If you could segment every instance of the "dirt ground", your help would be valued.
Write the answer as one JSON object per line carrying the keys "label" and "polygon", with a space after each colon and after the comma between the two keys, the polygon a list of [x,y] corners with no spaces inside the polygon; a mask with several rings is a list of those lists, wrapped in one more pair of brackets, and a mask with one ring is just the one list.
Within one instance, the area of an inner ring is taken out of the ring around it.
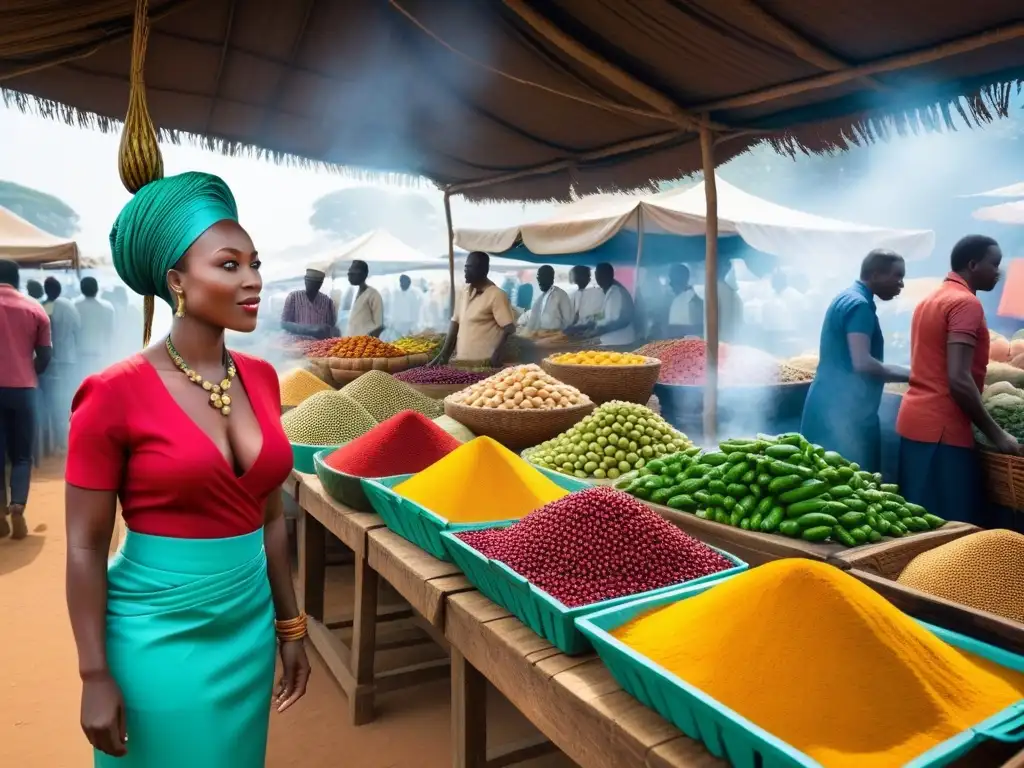
{"label": "dirt ground", "polygon": [[[31,535],[24,541],[0,540],[0,614],[3,618],[0,645],[0,764],[30,768],[74,768],[91,765],[91,751],[79,729],[79,685],[74,645],[64,602],[64,567],[65,549],[62,468],[54,461],[35,471],[27,515]],[[306,697],[284,715],[272,715],[267,765],[271,768],[334,768],[340,764],[357,768],[445,768],[451,765],[449,742],[449,688],[445,680],[378,697],[378,717],[372,724],[355,729],[346,722],[346,700],[313,650],[309,650],[314,671]],[[493,691],[489,715],[492,744],[518,743],[536,733],[500,695]],[[529,768],[561,768],[571,764],[559,755],[529,764]],[[413,627],[395,627],[394,632],[409,633]],[[439,649],[426,647],[425,652],[436,654]]]}

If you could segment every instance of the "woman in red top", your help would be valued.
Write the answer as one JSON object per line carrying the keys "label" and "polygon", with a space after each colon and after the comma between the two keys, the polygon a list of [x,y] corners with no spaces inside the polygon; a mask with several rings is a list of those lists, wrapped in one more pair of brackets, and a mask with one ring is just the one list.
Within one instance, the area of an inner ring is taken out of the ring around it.
{"label": "woman in red top", "polygon": [[[282,712],[304,694],[309,668],[302,642],[304,619],[299,613],[290,578],[286,533],[279,488],[292,466],[290,447],[280,424],[277,376],[266,362],[226,350],[224,330],[254,331],[262,284],[256,250],[238,221],[234,199],[223,181],[207,174],[191,173],[147,183],[123,209],[110,235],[117,274],[136,292],[165,299],[177,309],[168,338],[84,381],[73,403],[66,474],[67,596],[83,684],[81,723],[95,750],[95,766],[126,768],[263,768],[276,647],[284,669],[274,704]],[[119,498],[128,532],[122,549],[108,564],[107,553]],[[275,642],[275,615],[280,643]]]}
{"label": "woman in red top", "polygon": [[976,427],[998,450],[1007,453],[1019,453],[1018,441],[997,425],[984,407],[981,397],[989,354],[989,334],[984,313],[976,292],[992,290],[998,282],[1001,252],[995,240],[985,236],[973,235],[962,238],[951,251],[951,270],[940,287],[915,308],[911,331],[911,365],[910,386],[901,403],[896,426],[900,437],[899,484],[906,498],[943,518],[973,523],[982,522],[981,475],[972,427]]}

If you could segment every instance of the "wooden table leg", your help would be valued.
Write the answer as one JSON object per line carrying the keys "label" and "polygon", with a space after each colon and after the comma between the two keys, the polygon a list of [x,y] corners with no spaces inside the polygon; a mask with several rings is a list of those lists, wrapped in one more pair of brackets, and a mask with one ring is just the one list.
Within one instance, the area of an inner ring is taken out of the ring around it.
{"label": "wooden table leg", "polygon": [[353,725],[363,725],[373,720],[375,682],[374,666],[375,660],[379,575],[369,566],[365,552],[355,554],[355,598],[351,658],[351,669],[356,681],[355,690],[349,698],[350,719]]}
{"label": "wooden table leg", "polygon": [[487,764],[487,746],[486,679],[465,658],[456,648],[451,647],[451,733],[453,768],[484,768]]}
{"label": "wooden table leg", "polygon": [[325,552],[325,527],[304,509],[300,509],[298,521],[298,561],[300,592],[299,599],[306,614],[322,622],[324,617],[324,595],[326,575]]}

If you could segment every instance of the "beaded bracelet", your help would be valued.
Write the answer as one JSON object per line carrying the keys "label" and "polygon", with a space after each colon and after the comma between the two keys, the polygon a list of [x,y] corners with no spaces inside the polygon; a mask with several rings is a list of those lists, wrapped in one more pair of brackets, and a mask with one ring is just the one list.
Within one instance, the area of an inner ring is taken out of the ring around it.
{"label": "beaded bracelet", "polygon": [[303,612],[294,618],[275,621],[275,628],[278,639],[282,642],[300,640],[307,635],[307,615]]}

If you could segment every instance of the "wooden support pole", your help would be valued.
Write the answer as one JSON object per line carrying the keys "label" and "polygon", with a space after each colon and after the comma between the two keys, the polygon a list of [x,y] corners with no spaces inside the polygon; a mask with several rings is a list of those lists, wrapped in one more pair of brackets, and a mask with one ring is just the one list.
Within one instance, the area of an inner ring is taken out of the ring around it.
{"label": "wooden support pole", "polygon": [[452,190],[448,189],[444,193],[444,206],[446,219],[448,240],[449,264],[449,286],[450,290],[449,305],[449,318],[454,317],[455,301],[455,278],[454,245],[454,234],[453,223],[450,200]]}
{"label": "wooden support pole", "polygon": [[700,140],[706,201],[706,255],[705,302],[706,380],[703,405],[703,435],[705,444],[717,440],[717,409],[719,317],[717,247],[718,225],[717,192],[714,153],[714,136],[709,128],[703,127],[700,132]]}

